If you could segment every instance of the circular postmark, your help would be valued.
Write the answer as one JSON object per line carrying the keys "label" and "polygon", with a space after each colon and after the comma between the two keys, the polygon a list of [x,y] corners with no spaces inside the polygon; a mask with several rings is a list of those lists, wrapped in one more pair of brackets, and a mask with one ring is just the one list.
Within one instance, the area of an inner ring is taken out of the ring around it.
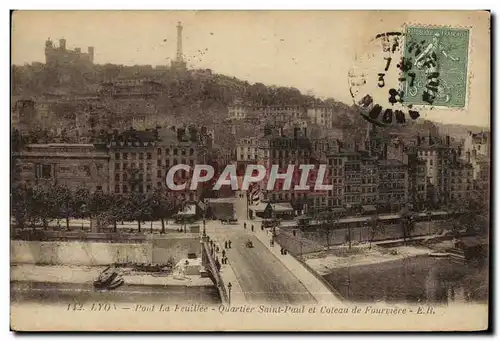
{"label": "circular postmark", "polygon": [[378,34],[363,47],[360,53],[356,57],[352,67],[349,71],[348,77],[350,92],[354,102],[363,117],[370,122],[380,126],[388,126],[405,124],[409,120],[416,120],[421,114],[410,104],[405,104],[405,93],[416,94],[418,84],[412,79],[409,71],[412,67],[412,61],[404,58],[404,33],[397,31]]}

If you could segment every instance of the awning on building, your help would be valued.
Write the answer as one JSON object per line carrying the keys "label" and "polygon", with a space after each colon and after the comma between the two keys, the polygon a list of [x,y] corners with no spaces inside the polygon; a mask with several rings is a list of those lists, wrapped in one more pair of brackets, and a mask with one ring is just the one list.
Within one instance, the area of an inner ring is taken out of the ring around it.
{"label": "awning on building", "polygon": [[177,213],[177,216],[183,217],[192,216],[196,215],[196,205],[186,205],[184,208]]}
{"label": "awning on building", "polygon": [[347,212],[348,211],[344,208],[336,207],[338,208],[333,208],[331,211],[334,213],[338,214],[342,214]]}
{"label": "awning on building", "polygon": [[262,202],[258,204],[253,206],[249,206],[249,210],[250,209],[255,212],[263,212],[266,208],[268,204],[266,203],[262,203]]}
{"label": "awning on building", "polygon": [[366,217],[351,217],[347,218],[341,219],[340,218],[339,223],[353,223],[366,222],[368,218]]}
{"label": "awning on building", "polygon": [[293,208],[291,204],[289,203],[278,203],[280,204],[276,204],[272,205],[274,211],[277,212],[293,212]]}
{"label": "awning on building", "polygon": [[372,205],[363,205],[362,208],[363,211],[367,213],[374,212],[376,212],[376,207]]}
{"label": "awning on building", "polygon": [[449,213],[445,211],[435,211],[431,212],[432,215],[436,215],[437,216],[442,215],[446,215]]}

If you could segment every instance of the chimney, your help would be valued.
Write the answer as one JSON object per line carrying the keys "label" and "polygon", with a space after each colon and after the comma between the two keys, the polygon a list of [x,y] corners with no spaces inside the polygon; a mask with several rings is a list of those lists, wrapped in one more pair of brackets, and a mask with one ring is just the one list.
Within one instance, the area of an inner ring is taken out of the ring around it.
{"label": "chimney", "polygon": [[470,162],[470,153],[468,150],[466,153],[466,159],[469,164]]}
{"label": "chimney", "polygon": [[59,42],[59,46],[61,50],[65,51],[66,49],[66,39],[60,39]]}
{"label": "chimney", "polygon": [[417,146],[420,146],[421,142],[421,139],[419,133],[417,136]]}
{"label": "chimney", "polygon": [[94,62],[94,48],[93,46],[89,46],[88,48],[88,52],[89,56],[91,62]]}
{"label": "chimney", "polygon": [[446,137],[446,145],[449,146],[450,146],[450,137],[448,134]]}
{"label": "chimney", "polygon": [[303,130],[303,136],[306,137],[307,137],[307,127],[304,127]]}

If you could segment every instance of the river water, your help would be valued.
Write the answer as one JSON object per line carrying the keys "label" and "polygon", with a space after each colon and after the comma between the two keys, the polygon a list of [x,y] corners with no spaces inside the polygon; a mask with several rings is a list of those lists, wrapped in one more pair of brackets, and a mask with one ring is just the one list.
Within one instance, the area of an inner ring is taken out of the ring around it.
{"label": "river water", "polygon": [[40,282],[21,282],[11,281],[11,303],[18,304],[36,302],[36,303],[61,305],[59,304],[78,303],[83,304],[97,302],[130,303],[136,302],[145,303],[164,303],[168,304],[181,303],[217,304],[222,303],[217,289],[213,286],[199,286],[195,287],[181,286],[153,286],[125,285],[111,291],[103,291],[95,290],[91,283],[87,284],[54,283]]}
{"label": "river water", "polygon": [[488,299],[488,266],[480,268],[470,265],[464,264],[448,258],[434,258],[426,256],[422,257],[411,257],[399,260],[375,264],[336,269],[324,277],[347,301],[364,302],[395,302],[447,304],[452,303],[477,302],[485,303]]}

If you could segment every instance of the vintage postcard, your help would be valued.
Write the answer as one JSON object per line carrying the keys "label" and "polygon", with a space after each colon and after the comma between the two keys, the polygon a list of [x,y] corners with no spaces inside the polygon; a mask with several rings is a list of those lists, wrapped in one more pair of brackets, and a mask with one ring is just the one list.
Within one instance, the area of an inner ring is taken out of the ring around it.
{"label": "vintage postcard", "polygon": [[488,329],[491,136],[490,121],[490,12],[482,11],[14,11],[11,22],[11,158],[10,273],[11,329],[17,331],[475,331]]}

